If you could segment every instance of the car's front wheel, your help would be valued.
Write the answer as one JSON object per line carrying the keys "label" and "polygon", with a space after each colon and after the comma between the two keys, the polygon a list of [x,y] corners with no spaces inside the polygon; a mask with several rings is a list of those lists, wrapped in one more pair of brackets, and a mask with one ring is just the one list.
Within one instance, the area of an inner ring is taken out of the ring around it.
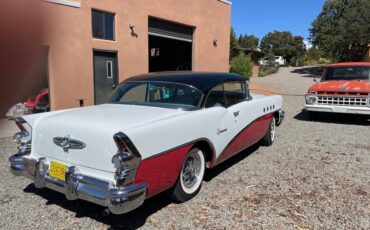
{"label": "car's front wheel", "polygon": [[275,139],[276,125],[276,121],[274,117],[273,117],[270,123],[270,125],[265,135],[262,140],[262,145],[267,146],[271,146],[273,143]]}
{"label": "car's front wheel", "polygon": [[200,191],[205,171],[205,159],[203,151],[197,148],[194,148],[190,150],[185,159],[178,179],[175,186],[170,192],[170,196],[175,200],[180,202],[184,202],[192,198]]}

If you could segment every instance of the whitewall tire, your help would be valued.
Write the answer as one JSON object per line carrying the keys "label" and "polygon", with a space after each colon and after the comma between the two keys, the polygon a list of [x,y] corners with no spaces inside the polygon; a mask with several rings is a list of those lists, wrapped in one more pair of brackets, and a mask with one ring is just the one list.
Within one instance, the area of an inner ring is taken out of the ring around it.
{"label": "whitewall tire", "polygon": [[170,194],[173,199],[180,202],[184,202],[192,198],[200,191],[205,171],[205,159],[203,151],[197,148],[192,148],[189,152],[185,158],[179,177],[175,185]]}

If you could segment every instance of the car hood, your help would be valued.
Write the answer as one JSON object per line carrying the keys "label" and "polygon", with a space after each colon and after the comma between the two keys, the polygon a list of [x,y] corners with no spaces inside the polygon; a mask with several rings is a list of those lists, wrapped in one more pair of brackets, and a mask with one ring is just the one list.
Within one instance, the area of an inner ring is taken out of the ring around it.
{"label": "car hood", "polygon": [[[115,171],[111,162],[111,157],[117,153],[117,148],[113,140],[113,135],[119,132],[127,130],[150,123],[182,114],[187,112],[174,109],[131,105],[113,104],[103,104],[105,105],[94,106],[69,110],[46,114],[42,115],[38,120],[30,124],[33,128],[32,152],[42,155],[55,160],[72,164],[110,172]],[[67,151],[53,142],[54,138],[58,137],[62,138],[67,136],[85,144],[85,148],[81,149],[68,149]]]}
{"label": "car hood", "polygon": [[368,81],[324,81],[326,82],[321,82],[314,85],[309,88],[309,91],[318,92],[334,92],[355,93],[370,93],[370,82]]}

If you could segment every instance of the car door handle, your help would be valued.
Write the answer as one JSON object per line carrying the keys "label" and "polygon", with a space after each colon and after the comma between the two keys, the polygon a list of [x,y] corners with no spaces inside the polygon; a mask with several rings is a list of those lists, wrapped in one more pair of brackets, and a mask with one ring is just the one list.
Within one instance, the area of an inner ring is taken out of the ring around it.
{"label": "car door handle", "polygon": [[235,111],[237,112],[234,112],[234,116],[236,117],[239,116],[239,111]]}

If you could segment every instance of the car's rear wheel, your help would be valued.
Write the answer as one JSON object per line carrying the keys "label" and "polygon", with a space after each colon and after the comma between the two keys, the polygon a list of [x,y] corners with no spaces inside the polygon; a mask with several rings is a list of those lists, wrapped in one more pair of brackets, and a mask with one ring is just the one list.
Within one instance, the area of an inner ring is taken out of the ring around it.
{"label": "car's rear wheel", "polygon": [[271,146],[273,143],[275,139],[276,127],[276,122],[274,116],[271,121],[268,129],[265,135],[261,141],[262,145],[267,146]]}
{"label": "car's rear wheel", "polygon": [[205,171],[205,160],[204,153],[199,148],[194,148],[190,150],[185,159],[178,179],[174,188],[170,191],[170,195],[175,201],[184,202],[192,198],[200,191]]}

